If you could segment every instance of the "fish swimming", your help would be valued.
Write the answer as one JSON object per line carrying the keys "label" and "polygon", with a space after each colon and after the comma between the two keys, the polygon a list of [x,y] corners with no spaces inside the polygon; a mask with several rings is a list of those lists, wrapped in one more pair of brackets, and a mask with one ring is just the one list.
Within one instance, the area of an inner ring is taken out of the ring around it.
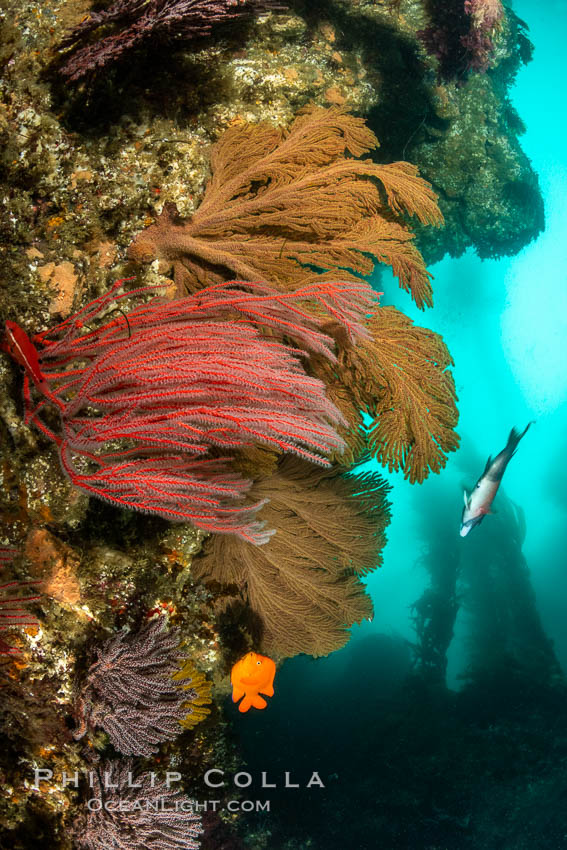
{"label": "fish swimming", "polygon": [[242,658],[233,665],[231,673],[231,682],[233,690],[232,697],[233,702],[237,702],[242,699],[238,707],[240,712],[247,712],[252,706],[261,710],[266,707],[267,703],[260,693],[270,697],[274,695],[273,683],[276,670],[275,662],[268,657],[250,651]]}
{"label": "fish swimming", "polygon": [[492,461],[492,457],[488,458],[484,471],[470,495],[464,491],[464,506],[462,514],[460,529],[460,536],[465,537],[476,526],[480,524],[486,515],[492,513],[491,507],[505,471],[510,460],[516,452],[519,443],[533,422],[530,422],[521,434],[513,427],[505,447]]}
{"label": "fish swimming", "polygon": [[35,347],[25,331],[12,321],[6,321],[4,338],[0,344],[0,350],[9,354],[20,366],[24,367],[29,375],[40,391],[45,392],[50,396],[49,390],[44,376],[41,370],[38,353]]}

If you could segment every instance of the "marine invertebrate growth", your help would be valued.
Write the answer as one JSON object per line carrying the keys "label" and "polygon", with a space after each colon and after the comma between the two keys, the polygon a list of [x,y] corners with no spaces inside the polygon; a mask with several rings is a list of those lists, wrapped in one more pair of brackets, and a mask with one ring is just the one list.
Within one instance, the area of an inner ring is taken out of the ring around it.
{"label": "marine invertebrate growth", "polygon": [[[409,318],[393,307],[376,307],[368,321],[369,336],[356,346],[340,347],[338,365],[318,362],[314,372],[327,383],[329,396],[343,412],[349,423],[362,425],[361,410],[373,418],[366,437],[367,447],[388,470],[401,470],[412,483],[425,480],[430,471],[438,472],[446,465],[446,454],[459,446],[459,438],[454,430],[458,420],[454,381],[450,368],[452,359],[440,335],[413,324]],[[345,436],[354,445],[351,435]]]}
{"label": "marine invertebrate growth", "polygon": [[[26,590],[39,587],[39,581],[20,581],[14,580],[0,584],[0,632],[4,632],[15,627],[34,627],[39,625],[37,618],[26,609],[25,604],[39,600],[40,596],[36,594],[27,594]],[[17,553],[15,547],[5,546],[0,546],[0,569],[5,565],[11,563]],[[9,655],[17,653],[17,649],[0,637],[0,655]]]}
{"label": "marine invertebrate growth", "polygon": [[390,265],[403,288],[410,291],[419,307],[432,304],[430,278],[403,215],[415,215],[425,224],[440,224],[443,219],[430,185],[418,176],[416,167],[404,161],[381,165],[358,157],[378,146],[377,138],[361,119],[351,115],[343,109],[311,106],[300,111],[288,131],[266,124],[233,126],[226,130],[211,151],[212,176],[197,212],[188,220],[181,220],[174,205],[166,205],[156,222],[137,235],[129,249],[130,259],[144,262],[158,258],[172,263],[179,292],[194,291],[208,283],[236,278],[250,281],[267,280],[281,289],[294,289],[304,283],[310,268],[343,280],[356,280],[372,272],[375,260]]}
{"label": "marine invertebrate growth", "polygon": [[470,28],[468,33],[461,37],[461,42],[467,51],[469,66],[476,70],[485,71],[490,65],[495,46],[494,41],[496,35],[501,27],[504,16],[504,11],[501,0],[465,0],[464,7],[466,14],[470,16]]}
{"label": "marine invertebrate growth", "polygon": [[[92,11],[67,35],[60,46],[61,50],[70,49],[70,55],[60,69],[63,75],[72,80],[76,80],[95,70],[105,67],[119,59],[133,49],[151,42],[154,46],[182,39],[188,41],[210,35],[214,28],[223,23],[254,14],[273,5],[272,0],[151,0],[144,2],[137,0],[117,0],[107,9]],[[91,43],[85,42],[98,32],[100,37]]]}
{"label": "marine invertebrate growth", "polygon": [[108,735],[113,746],[124,755],[148,756],[156,752],[161,742],[174,739],[182,730],[182,726],[192,727],[210,711],[204,706],[211,701],[211,685],[187,662],[179,669],[186,655],[180,648],[180,635],[178,630],[167,630],[164,618],[158,618],[145,626],[140,632],[133,634],[121,633],[107,641],[97,652],[97,659],[89,669],[85,686],[82,690],[78,704],[80,728],[75,737],[81,738],[89,728],[101,727]]}
{"label": "marine invertebrate growth", "polygon": [[[250,483],[231,470],[228,457],[210,457],[211,446],[230,451],[258,443],[326,465],[326,455],[345,446],[334,427],[345,419],[326,397],[324,383],[304,373],[298,350],[277,340],[284,335],[302,348],[334,361],[333,338],[322,332],[323,319],[313,315],[313,308],[339,325],[351,340],[366,335],[361,320],[375,297],[367,284],[317,282],[294,293],[282,294],[266,286],[234,283],[211,287],[194,296],[168,303],[154,299],[85,332],[111,305],[156,293],[152,288],[117,294],[121,281],[110,291],[61,324],[29,340],[21,329],[9,322],[4,346],[26,369],[24,384],[26,417],[58,444],[62,467],[72,482],[88,493],[125,507],[189,522],[206,531],[234,533],[261,544],[270,536],[254,518],[262,502],[240,504]],[[40,416],[47,406],[59,412],[60,432],[54,433]],[[262,336],[261,328],[270,328],[273,337]],[[40,396],[32,401],[32,387]]]}
{"label": "marine invertebrate growth", "polygon": [[200,845],[199,837],[203,831],[200,815],[192,811],[195,804],[178,789],[155,777],[152,773],[136,774],[131,759],[103,762],[90,772],[92,785],[89,789],[89,806],[84,807],[85,813],[79,816],[73,826],[73,835],[79,850],[167,850],[197,850]]}
{"label": "marine invertebrate growth", "polygon": [[389,505],[386,499],[388,486],[376,473],[345,477],[332,470],[315,468],[291,457],[282,461],[274,474],[253,484],[257,498],[270,497],[261,514],[278,531],[265,546],[255,547],[233,538],[207,540],[204,556],[196,559],[192,566],[197,577],[238,591],[262,622],[261,649],[268,653],[325,655],[343,646],[349,638],[348,627],[372,615],[372,602],[359,578],[379,566],[389,515]]}
{"label": "marine invertebrate growth", "polygon": [[429,53],[438,59],[440,76],[446,79],[463,76],[470,71],[487,71],[493,60],[496,37],[501,29],[504,18],[504,10],[501,0],[433,0],[428,4],[429,24],[425,29],[417,33]]}
{"label": "marine invertebrate growth", "polygon": [[[221,281],[234,274],[248,280],[268,279],[285,292],[301,286],[315,268],[323,281],[333,275],[360,283],[359,275],[370,274],[376,260],[387,263],[421,308],[432,302],[430,277],[404,220],[404,214],[416,215],[423,223],[438,224],[443,220],[434,193],[412,165],[402,162],[380,165],[357,158],[379,143],[363,121],[338,108],[326,109],[312,106],[301,111],[287,132],[267,125],[240,125],[229,128],[214,146],[211,156],[212,177],[200,206],[190,220],[180,221],[172,207],[166,206],[159,219],[136,237],[128,251],[133,260],[148,261],[157,257],[172,264],[178,288],[196,290],[208,280]],[[440,337],[414,325],[400,313],[373,306],[365,335],[352,346],[341,340],[341,329],[335,326],[333,333],[338,340],[338,364],[311,354],[309,371],[324,382],[330,397],[349,425],[338,429],[349,448],[344,460],[351,462],[364,448],[361,409],[373,417],[368,446],[388,468],[401,468],[411,481],[423,480],[431,470],[438,472],[446,462],[445,454],[458,446],[454,385],[448,369],[452,361]]]}

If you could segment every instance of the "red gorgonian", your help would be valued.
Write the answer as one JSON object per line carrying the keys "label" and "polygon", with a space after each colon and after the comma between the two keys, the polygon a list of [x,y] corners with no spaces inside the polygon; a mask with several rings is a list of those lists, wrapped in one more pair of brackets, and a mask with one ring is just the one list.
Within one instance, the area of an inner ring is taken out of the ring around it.
{"label": "red gorgonian", "polygon": [[[335,427],[346,424],[337,407],[325,396],[325,384],[305,372],[301,361],[312,351],[334,361],[334,339],[322,331],[323,323],[342,326],[352,341],[367,333],[362,322],[375,295],[366,283],[317,282],[291,293],[281,293],[263,284],[232,282],[215,285],[190,296],[169,302],[156,298],[140,304],[160,286],[119,292],[124,281],[118,281],[111,290],[59,325],[30,339],[20,327],[8,321],[3,346],[25,369],[24,392],[26,418],[58,445],[62,467],[72,483],[93,495],[126,508],[153,513],[171,520],[190,521],[198,528],[212,532],[234,533],[257,544],[266,542],[272,532],[254,517],[263,503],[250,504],[243,501],[251,482],[230,467],[230,456],[215,455],[259,443],[327,466],[327,455],[345,447]],[[48,408],[59,413],[59,427],[49,426]],[[120,305],[133,301],[138,304],[125,313]]]}
{"label": "red gorgonian", "polygon": [[[37,587],[40,582],[34,581],[23,582],[14,580],[0,584],[0,633],[15,627],[21,627],[38,626],[38,619],[21,606],[29,602],[37,601],[40,597],[36,594],[26,595],[25,588]],[[0,569],[12,562],[17,552],[16,548],[9,546],[0,546]],[[11,655],[19,651],[0,637],[0,655]]]}

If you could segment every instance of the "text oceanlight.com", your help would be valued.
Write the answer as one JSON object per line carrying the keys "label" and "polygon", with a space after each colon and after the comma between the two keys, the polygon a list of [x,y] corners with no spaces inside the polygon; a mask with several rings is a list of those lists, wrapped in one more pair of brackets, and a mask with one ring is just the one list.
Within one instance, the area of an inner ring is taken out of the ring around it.
{"label": "text oceanlight.com", "polygon": [[179,811],[197,813],[211,811],[215,812],[224,809],[233,812],[240,811],[244,812],[261,811],[270,812],[271,800],[230,800],[226,802],[215,800],[196,801],[186,799],[174,800],[162,796],[138,801],[124,800],[111,800],[104,802],[99,798],[92,798],[86,801],[86,807],[91,811],[99,811],[103,809],[108,812],[158,812],[167,811],[172,812]]}

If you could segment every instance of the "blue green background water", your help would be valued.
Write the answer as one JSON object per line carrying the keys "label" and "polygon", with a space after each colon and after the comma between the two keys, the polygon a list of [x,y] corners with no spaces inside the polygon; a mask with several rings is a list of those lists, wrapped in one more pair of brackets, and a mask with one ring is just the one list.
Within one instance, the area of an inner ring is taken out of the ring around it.
{"label": "blue green background water", "polygon": [[[506,472],[502,490],[525,510],[527,533],[524,548],[544,627],[555,643],[558,656],[567,672],[567,143],[567,71],[564,63],[567,1],[516,0],[512,8],[529,26],[529,35],[535,46],[534,61],[520,71],[511,97],[526,125],[522,145],[538,174],[545,203],[546,230],[515,257],[481,261],[471,250],[459,259],[447,258],[432,267],[435,307],[424,312],[417,310],[407,294],[398,290],[395,280],[383,274],[376,286],[385,292],[380,302],[397,306],[416,322],[442,334],[455,360],[454,373],[459,400],[461,449],[450,456],[446,470],[418,485],[411,485],[399,475],[384,473],[392,486],[393,515],[384,556],[384,566],[367,580],[375,608],[374,621],[353,629],[353,641],[374,632],[399,634],[413,640],[409,609],[429,581],[419,562],[431,523],[458,533],[464,487],[471,488],[482,472],[486,459],[503,449],[512,426],[523,429],[530,420],[536,421]],[[450,653],[449,682],[456,686],[458,672],[466,661],[461,650],[458,631]],[[329,676],[343,664],[338,652],[323,662]],[[443,501],[445,515],[429,518],[432,504]],[[490,517],[474,533],[482,539]]]}
{"label": "blue green background water", "polygon": [[[373,682],[380,681],[386,693],[407,669],[408,660],[400,644],[384,667],[375,651],[381,634],[415,641],[410,608],[429,583],[429,576],[420,559],[433,534],[458,536],[463,486],[472,487],[484,468],[485,459],[503,448],[512,425],[522,429],[531,420],[535,421],[506,472],[502,490],[525,511],[527,531],[523,547],[544,630],[552,640],[563,670],[567,672],[567,147],[566,0],[517,0],[512,4],[517,15],[527,22],[535,50],[533,61],[520,71],[510,97],[528,128],[521,142],[539,176],[546,212],[545,231],[515,257],[481,261],[472,251],[459,259],[447,258],[433,267],[435,306],[421,314],[392,280],[382,276],[377,287],[386,291],[381,303],[396,305],[416,321],[442,334],[455,360],[454,374],[459,398],[461,449],[450,457],[446,470],[413,487],[396,474],[387,476],[392,485],[393,514],[382,568],[367,581],[375,607],[374,620],[354,628],[350,646],[323,660],[294,659],[285,663],[276,680],[276,695],[268,711],[237,719],[249,760],[257,768],[308,766],[320,768],[340,784],[342,760],[356,747],[361,747],[360,768],[371,780],[376,754],[365,749],[364,725],[373,722],[366,705]],[[447,683],[455,690],[462,686],[460,677],[469,662],[467,613],[461,608],[449,654]],[[458,541],[462,547],[475,546],[475,557],[482,561],[484,548],[495,544],[487,524],[499,521],[490,516],[469,538]],[[537,846],[566,847],[554,835]],[[337,847],[363,846],[350,843],[337,836]],[[381,846],[369,837],[367,847]]]}
{"label": "blue green background water", "polygon": [[[485,459],[503,449],[511,426],[524,428],[530,419],[536,422],[507,470],[503,486],[506,493],[526,511],[527,534],[523,550],[529,565],[543,623],[567,671],[567,104],[567,75],[564,58],[567,27],[567,2],[560,0],[539,3],[532,0],[517,0],[512,8],[529,26],[529,35],[535,46],[534,61],[520,72],[511,99],[528,127],[521,143],[538,174],[545,204],[546,231],[514,257],[481,261],[472,251],[458,259],[447,258],[433,267],[435,306],[423,316],[403,293],[392,298],[393,285],[387,281],[385,303],[393,303],[419,322],[443,335],[455,360],[454,372],[459,399],[461,447],[440,477],[431,477],[420,487],[411,487],[394,475],[390,477],[394,507],[383,569],[369,580],[376,613],[372,628],[411,635],[408,607],[419,595],[428,578],[416,564],[420,553],[420,519],[441,490],[454,496],[453,510],[445,519],[456,528],[462,505],[462,485],[473,486],[484,466]],[[457,638],[451,652],[449,681],[453,681],[463,661]],[[489,519],[476,531],[481,537]]]}

